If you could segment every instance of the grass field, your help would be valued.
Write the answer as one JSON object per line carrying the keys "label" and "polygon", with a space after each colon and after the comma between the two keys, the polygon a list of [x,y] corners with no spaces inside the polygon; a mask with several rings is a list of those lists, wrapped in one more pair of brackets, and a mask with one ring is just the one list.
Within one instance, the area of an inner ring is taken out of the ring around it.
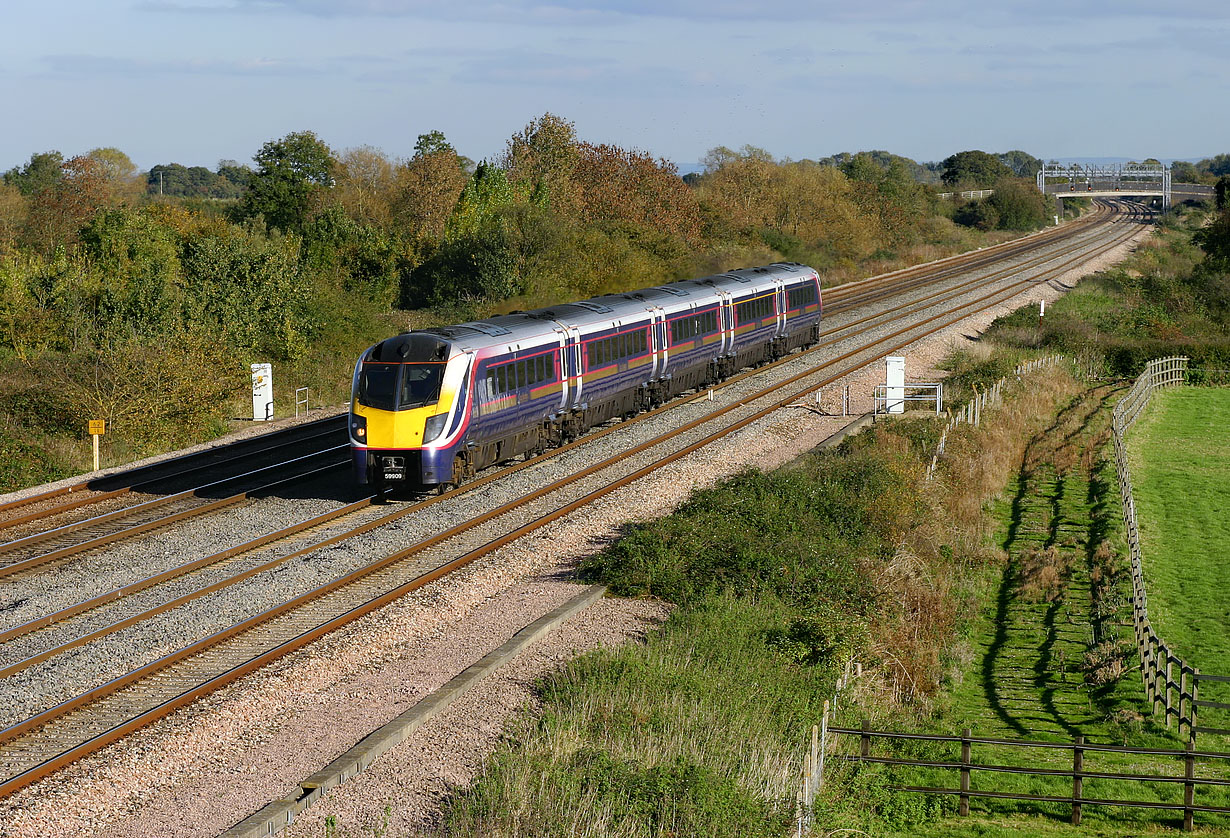
{"label": "grass field", "polygon": [[[1134,648],[1130,643],[1129,591],[1113,467],[1104,457],[1110,412],[1120,393],[1109,386],[1086,392],[1061,411],[1049,428],[1032,439],[1020,469],[996,509],[999,542],[1008,559],[992,585],[997,589],[960,648],[945,710],[931,725],[935,732],[953,735],[968,726],[976,737],[1068,742],[1080,734],[1090,743],[1174,749],[1183,747],[1174,730],[1159,726],[1150,715],[1134,665]],[[1085,807],[1085,826],[1078,830],[1064,824],[1070,814],[1069,805],[974,799],[972,819],[951,818],[925,827],[916,824],[910,835],[1134,835],[1176,827],[1179,815],[1127,808]],[[976,764],[1071,769],[1071,751],[976,745],[971,756]],[[1064,797],[1071,792],[1071,779],[973,772],[972,789]],[[1173,785],[1088,779],[1083,790],[1087,797],[1178,803],[1182,793]],[[1182,771],[1175,758],[1098,753],[1086,755],[1085,770],[1117,773],[1178,775]],[[894,779],[909,785],[956,787],[956,772],[915,769]],[[923,759],[958,760],[956,745],[932,746]],[[1227,805],[1224,794],[1202,788],[1197,795],[1205,805]],[[1206,814],[1197,818],[1205,830],[1227,825]],[[1202,776],[1224,775],[1225,766],[1204,766]]]}
{"label": "grass field", "polygon": [[[1128,434],[1129,455],[1140,530],[1151,621],[1161,637],[1192,664],[1208,674],[1230,675],[1230,389],[1191,387],[1156,392],[1146,412]],[[1209,711],[1202,720],[1206,725],[1230,728],[1230,712]],[[1219,737],[1202,744],[1230,750],[1230,739]],[[1225,688],[1214,695],[1207,691],[1205,696],[1229,702]]]}

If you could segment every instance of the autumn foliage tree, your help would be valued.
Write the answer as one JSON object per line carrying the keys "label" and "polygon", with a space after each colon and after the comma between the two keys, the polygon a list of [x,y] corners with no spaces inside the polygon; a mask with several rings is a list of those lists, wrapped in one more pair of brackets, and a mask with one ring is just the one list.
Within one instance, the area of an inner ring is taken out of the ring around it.
{"label": "autumn foliage tree", "polygon": [[580,217],[584,222],[621,224],[676,238],[693,246],[700,244],[702,227],[699,206],[694,195],[679,177],[674,164],[639,151],[623,149],[615,145],[580,143],[572,177],[580,206]]}
{"label": "autumn foliage tree", "polygon": [[57,247],[68,247],[77,243],[80,229],[111,199],[111,189],[101,165],[96,159],[86,156],[77,156],[63,163],[61,167],[62,176],[51,186],[34,195],[31,202],[26,235],[31,245],[44,253],[49,253]]}

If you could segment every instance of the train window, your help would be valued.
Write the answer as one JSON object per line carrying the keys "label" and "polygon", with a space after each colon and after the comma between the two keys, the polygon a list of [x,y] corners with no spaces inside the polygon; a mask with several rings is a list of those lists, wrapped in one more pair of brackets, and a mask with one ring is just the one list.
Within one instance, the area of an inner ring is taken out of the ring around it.
{"label": "train window", "polygon": [[646,330],[642,329],[635,332],[636,339],[637,351],[641,353],[645,352],[647,348]]}
{"label": "train window", "polygon": [[503,365],[496,368],[496,387],[497,393],[501,395],[507,392],[507,365]]}
{"label": "train window", "polygon": [[399,365],[364,362],[361,368],[359,383],[358,401],[361,404],[385,410],[394,410],[396,405],[397,385]]}
{"label": "train window", "polygon": [[402,365],[402,385],[397,409],[413,408],[438,402],[445,364],[439,363],[412,363]]}
{"label": "train window", "polygon": [[792,309],[798,308],[815,303],[816,299],[815,286],[809,283],[808,284],[793,288],[788,290],[788,297],[789,307]]}

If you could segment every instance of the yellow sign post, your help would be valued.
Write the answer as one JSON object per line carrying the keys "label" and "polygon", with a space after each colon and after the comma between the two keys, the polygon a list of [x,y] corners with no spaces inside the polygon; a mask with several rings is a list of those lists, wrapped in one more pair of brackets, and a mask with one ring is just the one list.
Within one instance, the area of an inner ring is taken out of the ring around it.
{"label": "yellow sign post", "polygon": [[105,433],[106,423],[104,419],[92,419],[88,421],[88,431],[92,435],[93,443],[93,463],[94,471],[98,471],[100,466],[99,459],[99,437]]}

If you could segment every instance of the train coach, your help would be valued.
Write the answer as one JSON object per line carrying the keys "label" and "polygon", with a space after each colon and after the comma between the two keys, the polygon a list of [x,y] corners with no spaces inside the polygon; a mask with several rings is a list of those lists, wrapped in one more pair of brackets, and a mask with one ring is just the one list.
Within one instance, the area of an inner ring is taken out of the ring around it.
{"label": "train coach", "polygon": [[355,473],[359,483],[423,488],[460,483],[484,467],[562,444],[596,425],[653,407],[680,393],[717,382],[741,368],[776,358],[819,340],[822,305],[819,275],[814,269],[795,263],[774,264],[451,326],[404,333],[379,342],[361,354],[354,371],[349,431]]}

